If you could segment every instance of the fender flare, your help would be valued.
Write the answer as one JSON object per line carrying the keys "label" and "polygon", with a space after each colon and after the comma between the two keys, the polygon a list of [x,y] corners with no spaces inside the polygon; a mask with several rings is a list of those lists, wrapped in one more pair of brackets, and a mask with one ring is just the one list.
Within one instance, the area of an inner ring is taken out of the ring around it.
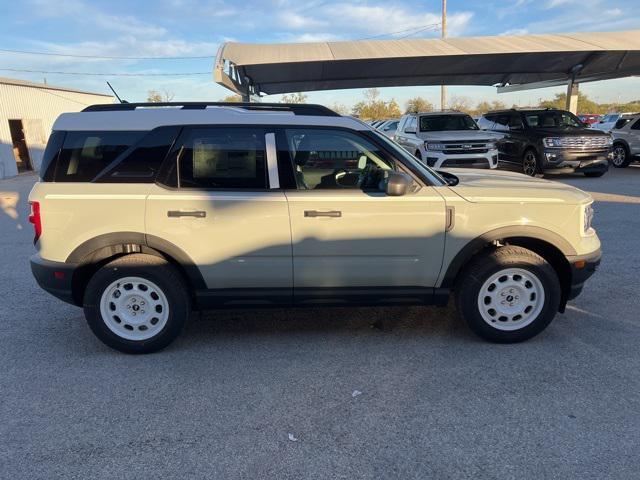
{"label": "fender flare", "polygon": [[66,259],[66,263],[74,264],[79,266],[108,258],[115,255],[140,252],[141,253],[157,253],[167,257],[181,267],[195,289],[206,289],[206,284],[200,270],[187,253],[174,244],[156,236],[137,232],[112,232],[89,239],[81,244],[72,251]]}
{"label": "fender flare", "polygon": [[511,238],[527,239],[544,242],[551,245],[560,251],[565,257],[578,255],[571,244],[566,240],[556,233],[541,227],[522,225],[524,226],[510,226],[497,228],[489,231],[473,239],[458,251],[449,265],[441,283],[441,287],[448,288],[452,287],[458,274],[469,260],[493,241]]}

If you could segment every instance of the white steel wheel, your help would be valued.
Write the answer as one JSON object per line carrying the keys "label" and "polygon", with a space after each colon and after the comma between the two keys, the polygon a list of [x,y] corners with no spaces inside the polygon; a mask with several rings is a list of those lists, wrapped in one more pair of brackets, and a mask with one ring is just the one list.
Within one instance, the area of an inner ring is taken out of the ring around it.
{"label": "white steel wheel", "polygon": [[490,276],[481,287],[478,294],[478,309],[483,320],[492,327],[498,330],[505,331],[519,330],[534,322],[543,309],[545,302],[545,291],[542,283],[538,277],[530,271],[519,268],[506,268]]}
{"label": "white steel wheel", "polygon": [[131,276],[118,279],[107,286],[102,293],[100,300],[100,313],[105,324],[114,334],[123,339],[135,341],[143,341],[153,337],[163,330],[169,318],[169,303],[165,294],[156,284],[144,278]]}

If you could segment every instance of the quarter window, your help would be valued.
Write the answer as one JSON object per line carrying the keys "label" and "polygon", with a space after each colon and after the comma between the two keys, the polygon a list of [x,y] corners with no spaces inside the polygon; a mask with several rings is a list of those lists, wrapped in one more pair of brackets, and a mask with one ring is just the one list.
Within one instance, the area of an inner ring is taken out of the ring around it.
{"label": "quarter window", "polygon": [[107,132],[77,132],[67,132],[64,142],[55,166],[54,181],[59,182],[90,182],[111,163],[147,133],[139,131]]}
{"label": "quarter window", "polygon": [[177,175],[177,186],[183,188],[226,189],[267,189],[266,168],[265,131],[261,129],[245,128],[193,128],[184,132],[182,144],[176,155]]}
{"label": "quarter window", "polygon": [[290,155],[295,173],[297,188],[305,190],[342,189],[381,190],[386,171],[395,169],[394,162],[388,159],[382,150],[367,140],[355,134],[338,130],[312,129],[287,129],[285,132]]}

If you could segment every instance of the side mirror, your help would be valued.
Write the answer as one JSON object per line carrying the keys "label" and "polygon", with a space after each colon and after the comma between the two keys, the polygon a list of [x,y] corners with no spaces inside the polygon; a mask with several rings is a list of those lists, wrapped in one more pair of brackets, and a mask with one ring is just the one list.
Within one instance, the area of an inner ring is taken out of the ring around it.
{"label": "side mirror", "polygon": [[402,196],[406,194],[412,182],[412,178],[408,175],[404,173],[398,172],[389,172],[386,181],[385,191],[387,196]]}

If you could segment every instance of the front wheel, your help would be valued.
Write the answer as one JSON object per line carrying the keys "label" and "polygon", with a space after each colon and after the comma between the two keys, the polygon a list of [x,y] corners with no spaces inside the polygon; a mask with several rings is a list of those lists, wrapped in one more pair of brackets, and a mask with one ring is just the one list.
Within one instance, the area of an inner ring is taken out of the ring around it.
{"label": "front wheel", "polygon": [[541,170],[536,152],[532,148],[525,151],[523,157],[522,166],[523,174],[534,177],[541,173]]}
{"label": "front wheel", "polygon": [[630,153],[625,145],[621,143],[616,143],[613,148],[611,162],[612,165],[617,168],[623,168],[628,167],[631,161]]}
{"label": "front wheel", "polygon": [[95,273],[88,283],[84,297],[84,310],[86,319],[93,333],[104,343],[110,347],[126,353],[149,353],[157,351],[169,345],[181,332],[189,316],[190,304],[188,292],[184,281],[180,273],[164,259],[150,255],[134,254],[118,258],[106,264]]}
{"label": "front wheel", "polygon": [[520,342],[533,337],[543,331],[553,319],[559,307],[561,290],[557,274],[554,269],[545,259],[533,252],[524,248],[513,246],[506,246],[480,254],[465,268],[456,287],[456,301],[457,309],[472,331],[484,339],[494,342],[505,343]]}

